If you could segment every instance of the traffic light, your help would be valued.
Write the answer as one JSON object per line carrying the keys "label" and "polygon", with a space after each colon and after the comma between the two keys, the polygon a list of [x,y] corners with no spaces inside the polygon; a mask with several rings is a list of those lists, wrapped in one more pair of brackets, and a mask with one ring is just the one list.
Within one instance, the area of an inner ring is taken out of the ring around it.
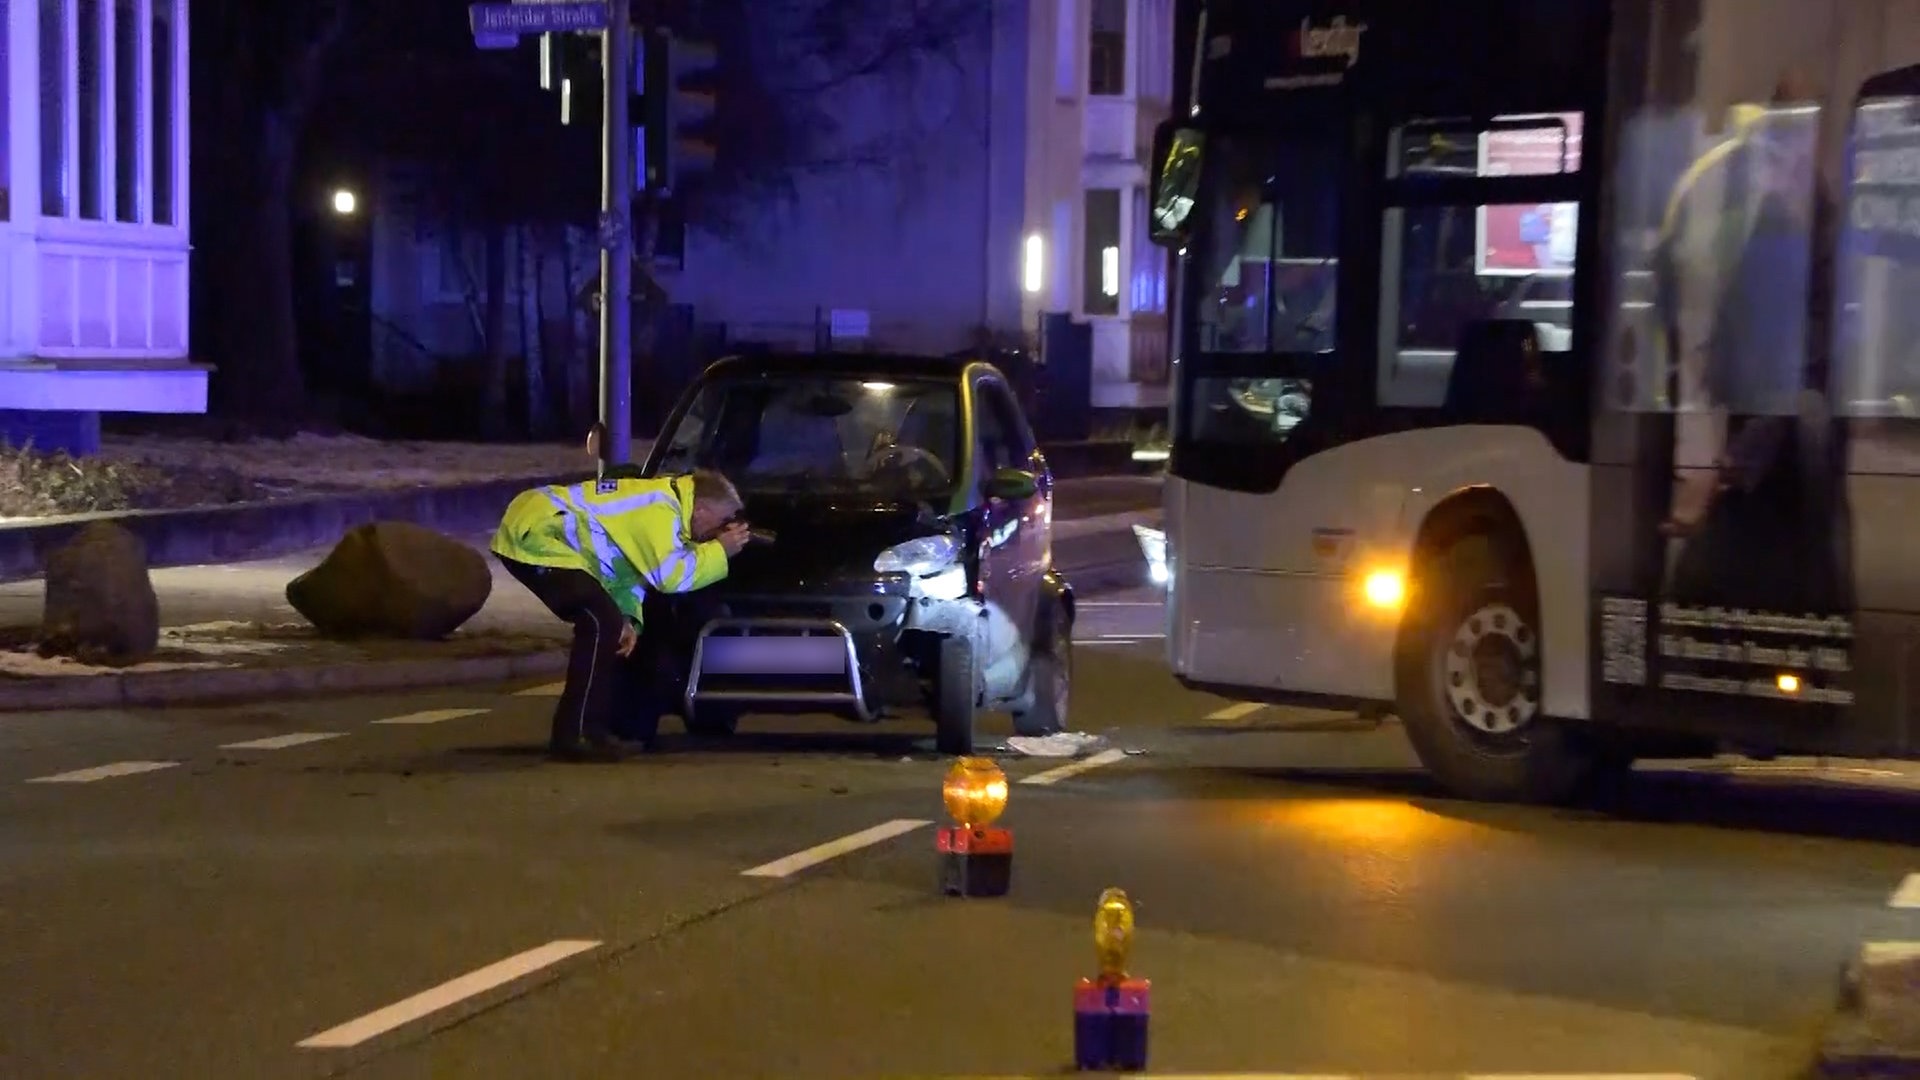
{"label": "traffic light", "polygon": [[670,31],[655,29],[646,33],[643,65],[644,115],[642,138],[646,188],[665,195],[679,189],[689,176],[712,169],[715,152],[709,133],[716,106],[717,51],[711,43],[675,37]]}

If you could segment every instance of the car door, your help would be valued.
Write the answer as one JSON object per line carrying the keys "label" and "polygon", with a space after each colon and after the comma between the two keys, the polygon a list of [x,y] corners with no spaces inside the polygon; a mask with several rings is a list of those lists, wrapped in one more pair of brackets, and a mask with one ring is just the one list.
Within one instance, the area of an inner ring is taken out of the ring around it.
{"label": "car door", "polygon": [[[1050,548],[1046,492],[1038,491],[1023,499],[987,499],[983,573],[987,601],[991,608],[989,673],[995,685],[1009,685],[1020,678],[1035,629],[1042,579],[1049,566]],[[974,481],[979,491],[999,468],[1032,469],[1037,455],[1008,387],[998,378],[982,377],[975,384],[975,412]]]}

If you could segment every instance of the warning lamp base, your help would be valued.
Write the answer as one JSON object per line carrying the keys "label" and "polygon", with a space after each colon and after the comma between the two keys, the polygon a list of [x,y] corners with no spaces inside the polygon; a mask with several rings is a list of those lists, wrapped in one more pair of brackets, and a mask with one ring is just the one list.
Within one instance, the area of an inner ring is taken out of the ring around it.
{"label": "warning lamp base", "polygon": [[1143,979],[1100,980],[1081,979],[1075,989],[1074,1065],[1078,1071],[1142,1072],[1147,1069],[1150,1007],[1150,981]]}
{"label": "warning lamp base", "polygon": [[946,826],[937,833],[937,849],[940,856],[940,886],[945,895],[974,898],[1004,896],[1010,891],[1013,848],[1011,831],[1001,828],[969,828],[962,826]]}

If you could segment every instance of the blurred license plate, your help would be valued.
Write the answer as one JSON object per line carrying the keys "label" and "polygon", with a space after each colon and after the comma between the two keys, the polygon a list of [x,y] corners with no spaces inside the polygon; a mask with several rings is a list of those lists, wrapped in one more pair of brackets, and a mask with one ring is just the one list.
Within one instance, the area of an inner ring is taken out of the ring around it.
{"label": "blurred license plate", "polygon": [[828,675],[845,673],[848,647],[844,639],[832,636],[807,637],[793,636],[715,636],[704,639],[701,667],[704,673],[735,675]]}

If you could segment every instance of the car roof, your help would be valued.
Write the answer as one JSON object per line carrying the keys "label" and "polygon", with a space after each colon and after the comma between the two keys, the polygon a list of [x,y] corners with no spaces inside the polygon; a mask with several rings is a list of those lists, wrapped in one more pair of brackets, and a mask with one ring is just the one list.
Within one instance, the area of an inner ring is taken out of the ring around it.
{"label": "car roof", "polygon": [[889,376],[903,378],[946,379],[958,380],[975,364],[992,368],[973,355],[937,356],[896,353],[817,352],[813,353],[783,353],[743,354],[724,357],[709,365],[702,378],[769,375],[776,376]]}

